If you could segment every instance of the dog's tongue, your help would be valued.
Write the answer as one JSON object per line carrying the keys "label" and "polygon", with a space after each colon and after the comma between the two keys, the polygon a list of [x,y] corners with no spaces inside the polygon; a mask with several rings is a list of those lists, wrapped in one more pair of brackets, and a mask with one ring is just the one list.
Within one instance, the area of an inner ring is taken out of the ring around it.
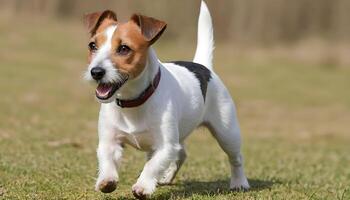
{"label": "dog's tongue", "polygon": [[108,96],[108,95],[111,91],[113,87],[111,84],[101,84],[103,83],[99,84],[97,88],[96,89],[96,93],[98,96],[103,98]]}

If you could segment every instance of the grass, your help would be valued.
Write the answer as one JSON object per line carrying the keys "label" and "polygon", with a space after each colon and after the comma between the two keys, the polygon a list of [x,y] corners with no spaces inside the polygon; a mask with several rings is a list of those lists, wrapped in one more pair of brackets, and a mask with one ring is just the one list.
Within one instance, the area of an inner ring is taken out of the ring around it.
{"label": "grass", "polygon": [[[350,119],[350,94],[348,90],[350,83],[350,67],[327,67],[277,59],[258,62],[249,57],[233,55],[231,49],[225,45],[218,45],[216,49],[215,68],[230,90],[237,104],[243,139],[243,153],[245,157],[245,170],[253,188],[246,193],[228,192],[229,166],[225,155],[205,129],[199,129],[186,141],[189,156],[172,186],[159,187],[152,199],[333,199],[350,199],[350,139],[348,123]],[[144,164],[145,154],[127,147],[120,172],[120,183],[116,192],[109,194],[98,193],[93,190],[96,174],[96,153],[97,137],[96,130],[98,106],[93,97],[93,87],[86,84],[81,79],[85,64],[86,37],[81,37],[85,32],[78,24],[35,22],[29,19],[18,21],[18,25],[14,26],[5,20],[0,20],[0,90],[2,94],[0,101],[0,199],[132,199],[131,188]],[[156,46],[159,57],[164,60],[191,59],[195,44],[171,43],[160,40],[161,45]]]}

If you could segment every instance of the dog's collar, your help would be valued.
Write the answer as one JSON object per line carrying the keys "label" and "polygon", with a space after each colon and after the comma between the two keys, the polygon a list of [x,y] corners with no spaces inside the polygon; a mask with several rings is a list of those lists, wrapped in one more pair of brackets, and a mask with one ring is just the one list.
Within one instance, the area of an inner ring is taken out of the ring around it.
{"label": "dog's collar", "polygon": [[147,101],[150,98],[157,88],[159,84],[161,76],[161,71],[160,66],[158,70],[158,71],[152,82],[150,84],[137,98],[129,100],[116,99],[116,104],[122,108],[127,108],[136,107],[141,105]]}

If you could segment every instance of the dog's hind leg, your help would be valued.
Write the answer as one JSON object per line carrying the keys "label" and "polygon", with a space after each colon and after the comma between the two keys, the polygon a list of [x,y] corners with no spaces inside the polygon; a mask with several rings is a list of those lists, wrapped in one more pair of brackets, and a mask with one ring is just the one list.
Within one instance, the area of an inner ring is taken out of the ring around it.
{"label": "dog's hind leg", "polygon": [[230,97],[225,96],[217,102],[210,106],[205,119],[204,125],[206,125],[209,129],[212,134],[216,139],[221,147],[228,156],[231,166],[231,174],[230,189],[235,190],[245,190],[249,189],[249,185],[246,177],[244,173],[243,164],[243,159],[240,150],[241,142],[239,125],[238,122],[234,105]]}
{"label": "dog's hind leg", "polygon": [[176,161],[172,162],[168,168],[165,172],[163,176],[158,182],[159,185],[166,185],[171,184],[171,183],[184,162],[187,156],[185,149],[183,144],[182,143],[181,148],[178,153],[178,158]]}

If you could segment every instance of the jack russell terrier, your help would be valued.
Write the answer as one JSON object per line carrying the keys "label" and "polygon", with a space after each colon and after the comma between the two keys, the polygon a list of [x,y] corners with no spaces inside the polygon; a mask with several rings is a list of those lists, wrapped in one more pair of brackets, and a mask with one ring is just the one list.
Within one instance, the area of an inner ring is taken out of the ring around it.
{"label": "jack russell terrier", "polygon": [[97,83],[95,94],[101,104],[98,125],[99,142],[97,152],[99,167],[98,177],[95,189],[108,194],[116,189],[119,178],[117,170],[121,160],[124,144],[128,144],[139,150],[147,152],[147,161],[137,181],[132,187],[132,192],[136,198],[146,198],[154,192],[158,184],[170,184],[186,158],[184,141],[195,128],[202,125],[208,128],[228,157],[231,165],[231,174],[230,189],[248,189],[249,185],[243,169],[243,160],[240,150],[241,144],[240,131],[235,106],[228,91],[218,76],[213,70],[212,63],[214,44],[212,22],[210,14],[206,5],[202,0],[198,25],[198,41],[197,48],[193,62],[180,61],[163,63],[159,60],[151,45],[157,41],[167,27],[165,22],[146,16],[135,14],[125,23],[119,22],[114,12],[109,10],[88,14],[84,18],[91,37],[89,44],[88,68],[85,75],[86,79]]}

